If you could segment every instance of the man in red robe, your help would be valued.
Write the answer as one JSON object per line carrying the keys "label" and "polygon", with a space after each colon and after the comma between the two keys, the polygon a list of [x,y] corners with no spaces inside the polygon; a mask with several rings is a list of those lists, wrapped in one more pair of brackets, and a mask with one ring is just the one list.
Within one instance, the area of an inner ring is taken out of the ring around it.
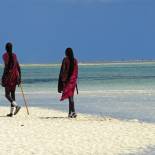
{"label": "man in red robe", "polygon": [[12,117],[12,116],[17,114],[21,107],[17,105],[16,101],[15,100],[15,95],[16,85],[19,85],[21,80],[21,72],[19,64],[17,58],[16,53],[15,55],[12,51],[12,45],[10,42],[6,44],[6,51],[3,55],[4,66],[4,70],[2,78],[2,85],[5,89],[5,96],[9,101],[11,104],[11,109],[9,114],[7,114],[8,117]]}
{"label": "man in red robe", "polygon": [[77,85],[78,71],[78,63],[76,59],[74,57],[73,50],[71,48],[67,48],[65,53],[66,55],[66,56],[63,60],[61,67],[59,78],[58,87],[58,92],[61,93],[62,93],[61,99],[60,100],[62,101],[66,99],[69,99],[69,112],[68,117],[73,118],[74,118],[78,115],[75,113],[74,100],[74,92]]}

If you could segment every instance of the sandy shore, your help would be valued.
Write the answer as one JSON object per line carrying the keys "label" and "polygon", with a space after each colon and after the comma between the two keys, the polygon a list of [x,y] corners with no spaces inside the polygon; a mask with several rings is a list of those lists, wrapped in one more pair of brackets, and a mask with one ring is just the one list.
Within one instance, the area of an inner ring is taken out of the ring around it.
{"label": "sandy shore", "polygon": [[67,119],[67,114],[59,111],[51,110],[40,108],[30,108],[30,116],[27,116],[26,113],[25,108],[22,108],[18,115],[12,118],[5,117],[5,115],[9,109],[8,107],[0,107],[0,155],[70,155],[114,155],[135,153],[139,154],[149,147],[155,146],[155,124],[142,123],[135,121],[123,121],[111,118],[106,117],[102,118],[79,114],[77,119]]}

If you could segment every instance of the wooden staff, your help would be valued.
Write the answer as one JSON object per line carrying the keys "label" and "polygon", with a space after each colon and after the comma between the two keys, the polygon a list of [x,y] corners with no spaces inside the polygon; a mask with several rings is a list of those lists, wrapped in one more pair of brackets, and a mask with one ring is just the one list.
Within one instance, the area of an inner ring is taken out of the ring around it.
{"label": "wooden staff", "polygon": [[22,94],[24,101],[27,112],[28,116],[29,114],[28,105],[26,101],[26,100],[23,89],[21,83],[20,86]]}

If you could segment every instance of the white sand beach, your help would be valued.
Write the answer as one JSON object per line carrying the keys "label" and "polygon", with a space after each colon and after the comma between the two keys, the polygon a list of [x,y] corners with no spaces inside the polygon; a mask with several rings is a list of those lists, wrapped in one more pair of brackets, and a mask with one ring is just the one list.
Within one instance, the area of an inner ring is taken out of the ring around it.
{"label": "white sand beach", "polygon": [[136,121],[124,121],[106,117],[104,118],[79,114],[76,119],[68,119],[67,114],[62,112],[49,109],[37,108],[30,107],[30,116],[26,116],[26,111],[24,107],[21,110],[18,115],[17,115],[12,118],[5,117],[5,114],[9,111],[8,107],[1,107],[0,110],[0,151],[0,155],[66,155],[111,155],[130,154],[132,153],[139,154],[149,147],[155,146],[155,124],[143,123]]}

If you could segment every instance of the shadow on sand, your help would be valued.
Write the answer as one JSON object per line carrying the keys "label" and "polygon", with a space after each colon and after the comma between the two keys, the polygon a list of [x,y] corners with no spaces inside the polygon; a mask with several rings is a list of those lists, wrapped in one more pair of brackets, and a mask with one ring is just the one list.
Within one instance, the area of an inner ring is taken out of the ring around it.
{"label": "shadow on sand", "polygon": [[0,118],[8,118],[8,116],[4,115],[2,116],[0,116]]}
{"label": "shadow on sand", "polygon": [[67,117],[38,117],[41,119],[70,119]]}

